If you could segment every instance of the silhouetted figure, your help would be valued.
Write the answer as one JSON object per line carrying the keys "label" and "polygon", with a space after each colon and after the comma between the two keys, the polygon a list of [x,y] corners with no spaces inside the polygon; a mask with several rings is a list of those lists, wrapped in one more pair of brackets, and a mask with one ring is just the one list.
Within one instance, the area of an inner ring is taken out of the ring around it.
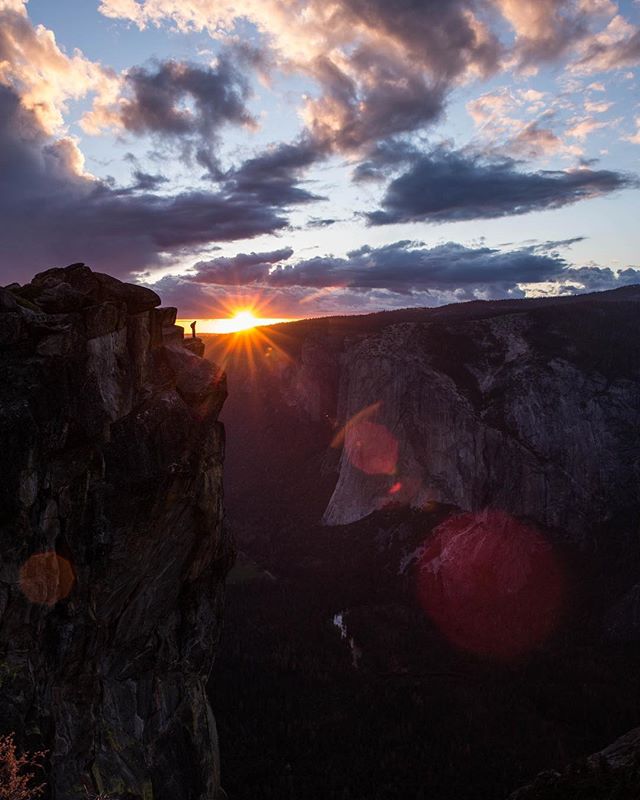
{"label": "silhouetted figure", "polygon": [[190,325],[192,332],[192,338],[196,339],[196,329],[197,321],[193,321]]}

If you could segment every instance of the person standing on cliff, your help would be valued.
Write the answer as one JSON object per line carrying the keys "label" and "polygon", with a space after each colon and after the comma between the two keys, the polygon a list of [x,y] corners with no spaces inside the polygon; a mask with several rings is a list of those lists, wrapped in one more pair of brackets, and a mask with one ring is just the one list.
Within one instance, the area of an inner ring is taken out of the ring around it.
{"label": "person standing on cliff", "polygon": [[196,335],[196,329],[197,321],[193,321],[190,325],[192,332],[192,337],[193,339],[197,338]]}

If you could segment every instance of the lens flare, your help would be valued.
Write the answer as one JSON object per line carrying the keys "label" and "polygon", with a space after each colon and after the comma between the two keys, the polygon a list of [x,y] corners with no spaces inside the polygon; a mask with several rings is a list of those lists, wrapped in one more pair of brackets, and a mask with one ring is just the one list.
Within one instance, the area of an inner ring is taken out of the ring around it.
{"label": "lens flare", "polygon": [[363,472],[373,475],[392,475],[395,471],[398,458],[398,442],[383,425],[363,420],[348,428],[345,439],[345,448],[347,456],[351,464]]}
{"label": "lens flare", "polygon": [[424,549],[418,569],[418,597],[423,608],[445,637],[458,648],[505,662],[519,659],[542,644],[559,624],[564,603],[566,580],[552,547],[533,526],[522,522],[502,511],[486,510],[478,513],[467,513],[451,517],[438,527]]}
{"label": "lens flare", "polygon": [[33,554],[20,569],[19,580],[20,589],[30,602],[37,604],[52,606],[69,595],[75,583],[75,576],[73,568],[69,562],[53,551]]}
{"label": "lens flare", "polygon": [[376,416],[382,407],[382,403],[378,402],[363,409],[352,417],[333,439],[331,446],[335,448],[344,446],[346,456],[352,465],[363,472],[372,475],[391,475],[395,473],[398,461],[399,449],[398,441],[385,426],[370,419]]}

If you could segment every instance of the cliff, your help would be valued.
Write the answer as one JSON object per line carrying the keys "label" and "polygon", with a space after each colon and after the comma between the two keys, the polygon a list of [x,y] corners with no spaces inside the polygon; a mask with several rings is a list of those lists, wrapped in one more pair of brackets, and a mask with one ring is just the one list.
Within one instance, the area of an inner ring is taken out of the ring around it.
{"label": "cliff", "polygon": [[161,299],[148,289],[122,283],[79,264],[38,274],[30,284],[0,290],[0,554],[0,729],[17,732],[22,747],[49,749],[47,781],[51,798],[65,800],[103,792],[133,800],[211,800],[220,796],[216,725],[204,690],[220,635],[223,582],[233,554],[223,523],[222,497],[223,425],[216,420],[226,396],[225,375],[198,355],[199,341],[183,340],[182,329],[175,326],[176,309],[158,308]]}
{"label": "cliff", "polygon": [[[346,430],[337,483],[323,518],[327,524],[344,524],[358,520],[395,499],[419,508],[431,502],[450,504],[469,511],[490,506],[530,518],[587,547],[598,528],[640,507],[640,337],[637,323],[638,301],[622,299],[615,303],[605,297],[529,308],[526,304],[489,317],[458,318],[442,314],[429,322],[394,325],[352,344],[344,351],[337,417]],[[353,447],[384,458],[380,436],[388,436],[387,450],[393,448],[388,469],[361,469]]]}

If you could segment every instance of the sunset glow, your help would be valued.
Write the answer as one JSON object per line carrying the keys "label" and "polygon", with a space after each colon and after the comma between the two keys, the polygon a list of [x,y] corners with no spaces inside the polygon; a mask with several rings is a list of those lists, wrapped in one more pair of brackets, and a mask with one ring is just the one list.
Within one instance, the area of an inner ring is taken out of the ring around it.
{"label": "sunset glow", "polygon": [[[227,318],[196,319],[197,324],[196,329],[197,333],[206,333],[223,334],[236,333],[250,330],[257,327],[277,324],[293,320],[286,318],[269,318],[256,316],[252,310],[248,309],[243,309],[236,312],[231,316]],[[177,324],[183,327],[188,331],[192,320],[184,319],[178,319]]]}

